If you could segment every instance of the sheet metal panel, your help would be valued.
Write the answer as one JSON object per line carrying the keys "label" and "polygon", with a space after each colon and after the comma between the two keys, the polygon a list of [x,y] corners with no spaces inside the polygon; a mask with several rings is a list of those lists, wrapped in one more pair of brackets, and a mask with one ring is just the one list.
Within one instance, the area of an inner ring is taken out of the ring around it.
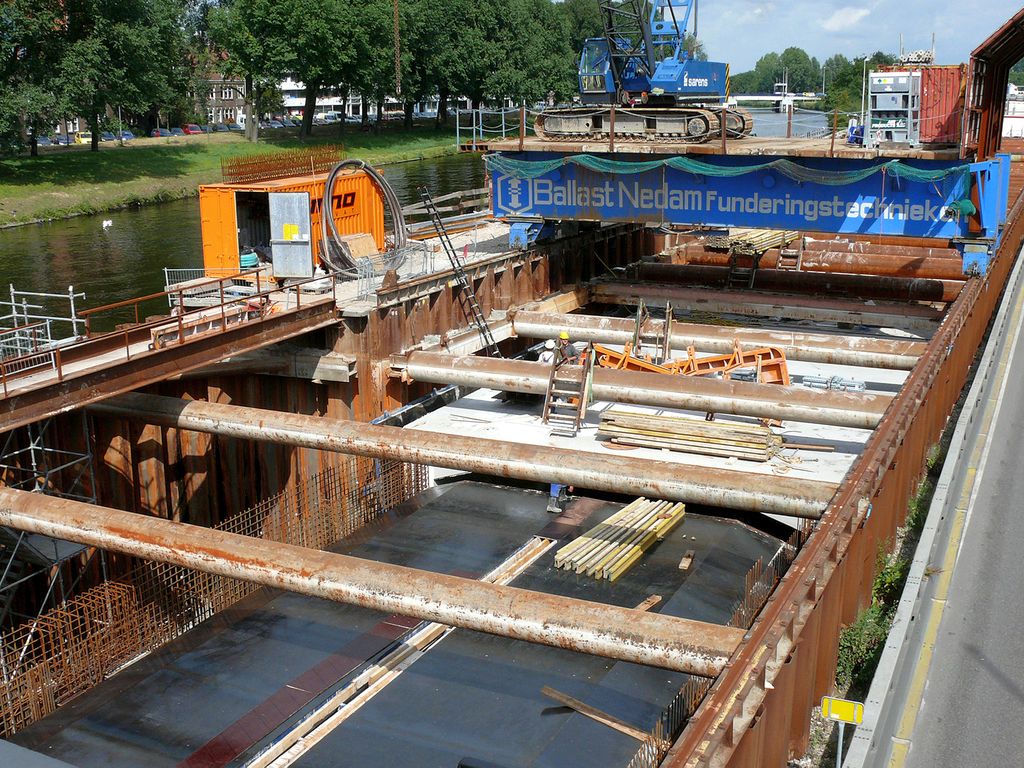
{"label": "sheet metal panel", "polygon": [[921,143],[957,143],[960,139],[966,80],[966,66],[962,64],[954,66],[930,66],[921,68],[920,119],[919,130]]}
{"label": "sheet metal panel", "polygon": [[309,212],[310,198],[308,192],[274,192],[269,194],[272,258],[275,277],[298,278],[308,278],[313,277],[315,266],[313,259]]}

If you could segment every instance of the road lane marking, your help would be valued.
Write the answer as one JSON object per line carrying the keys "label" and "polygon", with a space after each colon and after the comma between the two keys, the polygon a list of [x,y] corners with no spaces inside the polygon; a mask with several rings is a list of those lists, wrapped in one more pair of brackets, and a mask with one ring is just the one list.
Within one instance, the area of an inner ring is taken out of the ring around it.
{"label": "road lane marking", "polygon": [[912,735],[921,709],[941,620],[946,606],[955,566],[962,548],[967,528],[978,495],[982,487],[981,481],[991,446],[992,428],[1000,411],[1009,378],[1007,374],[1012,365],[1021,332],[1021,315],[1024,308],[1024,291],[1017,291],[1008,327],[1012,329],[1012,336],[1001,351],[996,371],[997,393],[986,399],[981,426],[975,440],[961,486],[961,493],[956,507],[949,540],[942,562],[942,569],[937,575],[935,594],[930,601],[926,628],[909,686],[899,727],[894,737],[888,768],[904,768],[912,743]]}

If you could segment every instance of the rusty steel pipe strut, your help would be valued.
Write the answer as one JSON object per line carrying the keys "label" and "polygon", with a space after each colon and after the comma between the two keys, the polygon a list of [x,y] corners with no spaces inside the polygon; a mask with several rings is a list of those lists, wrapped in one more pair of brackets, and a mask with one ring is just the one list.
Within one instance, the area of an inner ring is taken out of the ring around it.
{"label": "rusty steel pipe strut", "polygon": [[[857,275],[833,272],[758,270],[754,290],[808,293],[820,293],[830,296],[848,295],[863,299],[910,301],[948,302],[955,299],[964,285],[962,281],[870,275]],[[638,280],[664,285],[704,285],[724,288],[728,283],[730,269],[726,267],[644,263],[638,267]]]}
{"label": "rusty steel pipe strut", "polygon": [[467,471],[485,475],[547,483],[559,483],[597,491],[703,504],[745,511],[773,513],[817,519],[838,487],[836,483],[777,476],[652,460],[432,432],[199,401],[187,401],[156,395],[131,393],[111,398],[92,407],[92,411],[122,418],[134,418],[150,424],[226,436]]}
{"label": "rusty steel pipe strut", "polygon": [[805,253],[809,251],[821,251],[855,253],[894,256],[907,256],[919,258],[947,259],[962,262],[963,256],[956,248],[928,246],[902,246],[872,242],[854,241],[842,239],[827,239],[823,240],[809,240],[804,243],[803,249]]}
{"label": "rusty steel pipe strut", "polygon": [[594,655],[711,677],[720,673],[745,632],[735,628],[520,589],[255,538],[86,503],[0,487],[0,525],[306,595],[385,612]]}
{"label": "rusty steel pipe strut", "polygon": [[[594,368],[591,392],[595,400],[627,404],[786,420],[872,430],[877,425],[892,399],[891,395],[814,390],[797,386],[765,385],[759,383],[689,376],[672,376],[647,372]],[[491,360],[473,356],[458,356],[429,352],[411,352],[404,358],[405,376],[415,381],[543,395],[547,390],[550,368],[544,363],[517,360]]]}
{"label": "rusty steel pipe strut", "polygon": [[[791,275],[821,272],[915,279],[927,279],[961,281],[966,280],[961,261],[937,257],[924,258],[912,256],[840,251],[810,250],[802,252],[800,270],[782,270]],[[686,262],[674,266],[729,267],[732,257],[727,253],[715,251],[697,251],[692,249],[679,256]],[[770,269],[779,270],[779,249],[772,249],[764,253],[758,264],[760,270]]]}
{"label": "rusty steel pipe strut", "polygon": [[[749,347],[773,346],[782,349],[788,359],[811,362],[901,370],[911,370],[926,346],[925,342],[855,336],[840,336],[749,328],[727,328],[672,321],[670,342],[672,348],[679,350],[692,346],[701,352],[732,353],[734,339]],[[623,344],[632,342],[636,326],[634,319],[570,314],[547,313],[518,310],[509,313],[514,334],[530,338],[556,338],[562,330],[568,330],[573,339],[588,342]],[[665,331],[665,321],[650,319],[642,326],[643,335],[661,337]]]}

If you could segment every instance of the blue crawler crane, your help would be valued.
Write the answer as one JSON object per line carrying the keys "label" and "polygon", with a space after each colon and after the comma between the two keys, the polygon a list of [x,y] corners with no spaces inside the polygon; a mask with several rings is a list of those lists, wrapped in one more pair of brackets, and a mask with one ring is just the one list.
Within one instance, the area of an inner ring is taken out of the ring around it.
{"label": "blue crawler crane", "polygon": [[[579,88],[583,107],[547,110],[538,117],[535,129],[541,137],[562,140],[589,140],[614,134],[615,138],[703,142],[721,136],[721,108],[709,109],[707,105],[723,103],[728,99],[729,67],[724,63],[697,61],[687,47],[687,28],[697,0],[598,0],[604,27],[604,37],[587,39],[581,54],[579,69]],[[742,109],[727,110],[727,136],[736,137],[748,136],[753,126],[750,114]],[[619,105],[613,119],[611,104]]]}

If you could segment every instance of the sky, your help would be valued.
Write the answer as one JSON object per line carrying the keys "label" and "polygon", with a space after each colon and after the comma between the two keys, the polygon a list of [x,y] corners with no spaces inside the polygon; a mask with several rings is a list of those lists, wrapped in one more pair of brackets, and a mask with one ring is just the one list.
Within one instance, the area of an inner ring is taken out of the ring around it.
{"label": "sky", "polygon": [[967,61],[972,50],[1021,8],[1021,0],[976,0],[966,3],[953,0],[880,0],[859,3],[835,0],[699,0],[697,36],[703,41],[710,60],[730,63],[733,73],[750,70],[763,54],[772,51],[780,52],[790,46],[800,47],[822,62],[834,53],[842,53],[851,58],[881,50],[892,53],[899,52],[899,34],[903,34],[904,51],[931,48],[931,36],[935,33],[936,63],[953,64]]}

